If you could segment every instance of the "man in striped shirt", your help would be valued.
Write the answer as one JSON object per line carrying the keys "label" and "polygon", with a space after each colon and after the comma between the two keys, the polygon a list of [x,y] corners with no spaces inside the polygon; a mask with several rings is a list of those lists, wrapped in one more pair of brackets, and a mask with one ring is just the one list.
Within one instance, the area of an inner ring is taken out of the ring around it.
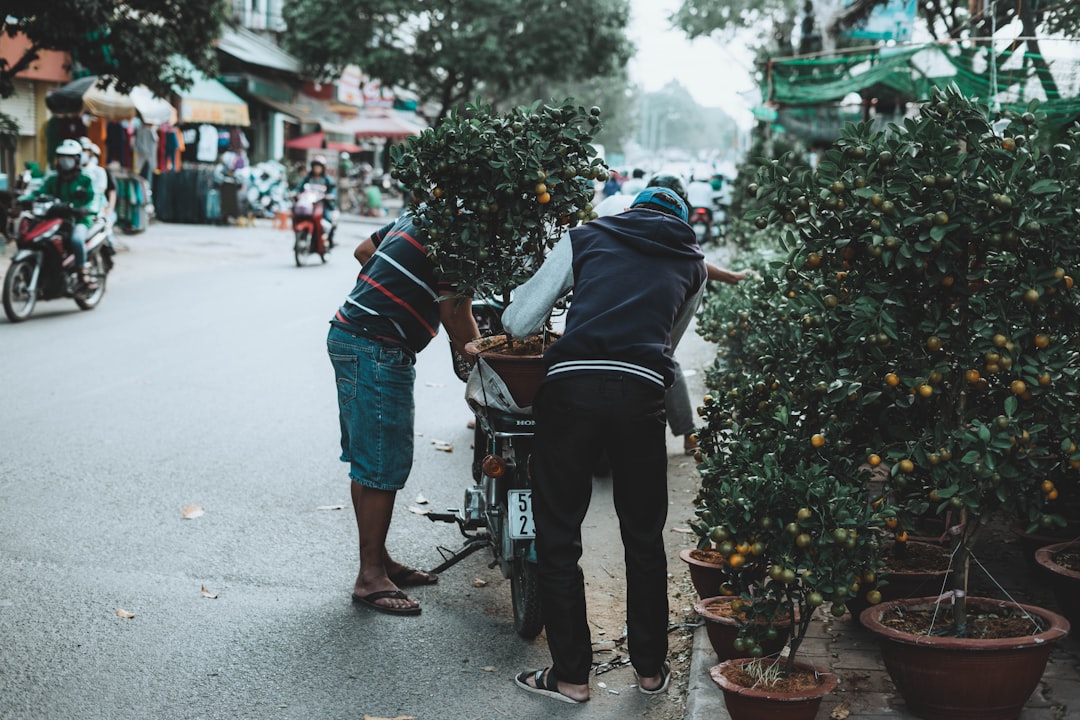
{"label": "man in striped shirt", "polygon": [[637,195],[626,212],[593,221],[564,235],[534,277],[519,289],[503,316],[505,329],[519,338],[535,331],[546,320],[557,298],[572,288],[574,292],[563,335],[546,350],[547,376],[533,406],[536,423],[533,500],[541,605],[552,662],[550,669],[521,673],[516,683],[527,691],[569,702],[587,701],[592,652],[581,567],[581,524],[588,508],[595,458],[603,452],[610,458],[615,507],[619,518],[626,559],[628,649],[642,692],[653,694],[666,690],[671,669],[666,661],[668,613],[666,559],[663,537],[667,508],[665,392],[675,379],[674,349],[694,314],[706,281],[706,263],[689,224],[686,203],[670,188],[649,187]]}
{"label": "man in striped shirt", "polygon": [[424,246],[426,235],[408,214],[371,235],[353,253],[362,266],[356,284],[332,320],[326,345],[336,376],[341,434],[341,461],[350,463],[351,495],[359,534],[360,568],[353,589],[352,601],[388,614],[419,615],[421,605],[401,591],[402,586],[433,584],[438,577],[405,566],[391,558],[385,546],[396,494],[406,483],[413,462],[415,355],[435,337],[441,324],[445,324],[453,348],[467,358],[463,345],[479,335],[471,310],[471,298],[441,279]]}

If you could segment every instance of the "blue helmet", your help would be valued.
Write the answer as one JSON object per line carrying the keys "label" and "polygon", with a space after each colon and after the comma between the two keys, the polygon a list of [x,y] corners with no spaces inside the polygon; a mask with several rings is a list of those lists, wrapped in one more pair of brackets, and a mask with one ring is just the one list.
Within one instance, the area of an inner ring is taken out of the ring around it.
{"label": "blue helmet", "polygon": [[637,194],[631,204],[631,208],[647,204],[652,205],[677,217],[684,222],[688,221],[689,212],[686,204],[673,189],[664,187],[648,187]]}

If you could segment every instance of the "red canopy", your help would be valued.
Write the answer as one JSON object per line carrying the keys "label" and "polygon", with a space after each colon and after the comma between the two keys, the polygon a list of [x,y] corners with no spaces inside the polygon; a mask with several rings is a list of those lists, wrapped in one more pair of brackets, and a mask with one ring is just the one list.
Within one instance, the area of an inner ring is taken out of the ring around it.
{"label": "red canopy", "polygon": [[358,145],[354,143],[334,141],[327,141],[326,136],[324,132],[317,132],[295,138],[286,142],[285,146],[289,148],[310,150],[321,149],[327,149],[341,152],[354,153],[359,152],[363,149]]}
{"label": "red canopy", "polygon": [[285,142],[285,147],[299,149],[322,149],[328,146],[323,132],[317,132],[294,138]]}

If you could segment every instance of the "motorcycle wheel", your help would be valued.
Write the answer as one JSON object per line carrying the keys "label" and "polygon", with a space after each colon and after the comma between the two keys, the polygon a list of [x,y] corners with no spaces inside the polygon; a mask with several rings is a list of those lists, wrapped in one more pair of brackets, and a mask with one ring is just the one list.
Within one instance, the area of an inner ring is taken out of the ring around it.
{"label": "motorcycle wheel", "polygon": [[540,604],[538,570],[536,564],[520,557],[514,560],[511,577],[511,590],[515,632],[524,639],[531,640],[538,636],[544,627]]}
{"label": "motorcycle wheel", "polygon": [[98,305],[105,292],[107,273],[104,266],[104,262],[100,252],[93,252],[88,260],[87,273],[96,284],[96,288],[89,292],[84,289],[77,291],[74,298],[78,306],[83,310],[90,310]]}
{"label": "motorcycle wheel", "polygon": [[25,259],[11,264],[5,276],[3,287],[3,305],[5,313],[11,323],[20,322],[28,318],[32,312],[37,300],[36,294],[29,291],[29,287],[33,274],[35,264],[32,259]]}
{"label": "motorcycle wheel", "polygon": [[296,239],[294,245],[294,255],[296,266],[300,268],[303,264],[303,258],[309,251],[309,247],[310,243],[309,236],[307,231],[299,231],[296,235]]}

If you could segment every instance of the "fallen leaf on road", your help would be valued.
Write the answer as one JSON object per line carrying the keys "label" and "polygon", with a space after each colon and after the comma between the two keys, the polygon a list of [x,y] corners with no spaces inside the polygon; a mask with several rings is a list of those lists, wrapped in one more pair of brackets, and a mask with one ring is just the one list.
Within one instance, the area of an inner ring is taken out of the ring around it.
{"label": "fallen leaf on road", "polygon": [[483,666],[480,670],[487,672],[494,672],[498,669],[494,666]]}
{"label": "fallen leaf on road", "polygon": [[453,452],[453,448],[452,444],[442,440],[432,440],[432,444],[433,444],[436,450],[446,452]]}
{"label": "fallen leaf on road", "polygon": [[849,704],[846,700],[833,709],[829,716],[831,720],[846,720],[850,715]]}
{"label": "fallen leaf on road", "polygon": [[472,583],[473,587],[480,588],[485,587],[488,583],[484,580],[479,578],[475,578]]}
{"label": "fallen leaf on road", "polygon": [[341,504],[335,505],[327,505],[317,506],[315,510],[341,510],[345,508],[345,505]]}
{"label": "fallen leaf on road", "polygon": [[425,515],[431,512],[427,509],[411,505],[408,505],[407,508],[410,512],[420,515]]}
{"label": "fallen leaf on road", "polygon": [[183,507],[182,514],[183,519],[194,519],[200,517],[205,514],[204,508],[196,504],[190,504]]}
{"label": "fallen leaf on road", "polygon": [[693,534],[693,530],[688,528],[680,527],[672,527],[670,531],[674,533],[687,534]]}
{"label": "fallen leaf on road", "polygon": [[429,503],[428,499],[421,493],[416,496],[414,502],[418,505],[424,505]]}
{"label": "fallen leaf on road", "polygon": [[203,584],[200,591],[202,596],[209,599],[217,599],[220,595],[217,593],[213,593],[206,588]]}
{"label": "fallen leaf on road", "polygon": [[116,609],[116,615],[122,618],[127,619],[133,619],[135,616],[135,614],[123,609]]}
{"label": "fallen leaf on road", "polygon": [[607,684],[603,682],[598,682],[597,684],[599,688],[604,689],[608,688],[607,687]]}

